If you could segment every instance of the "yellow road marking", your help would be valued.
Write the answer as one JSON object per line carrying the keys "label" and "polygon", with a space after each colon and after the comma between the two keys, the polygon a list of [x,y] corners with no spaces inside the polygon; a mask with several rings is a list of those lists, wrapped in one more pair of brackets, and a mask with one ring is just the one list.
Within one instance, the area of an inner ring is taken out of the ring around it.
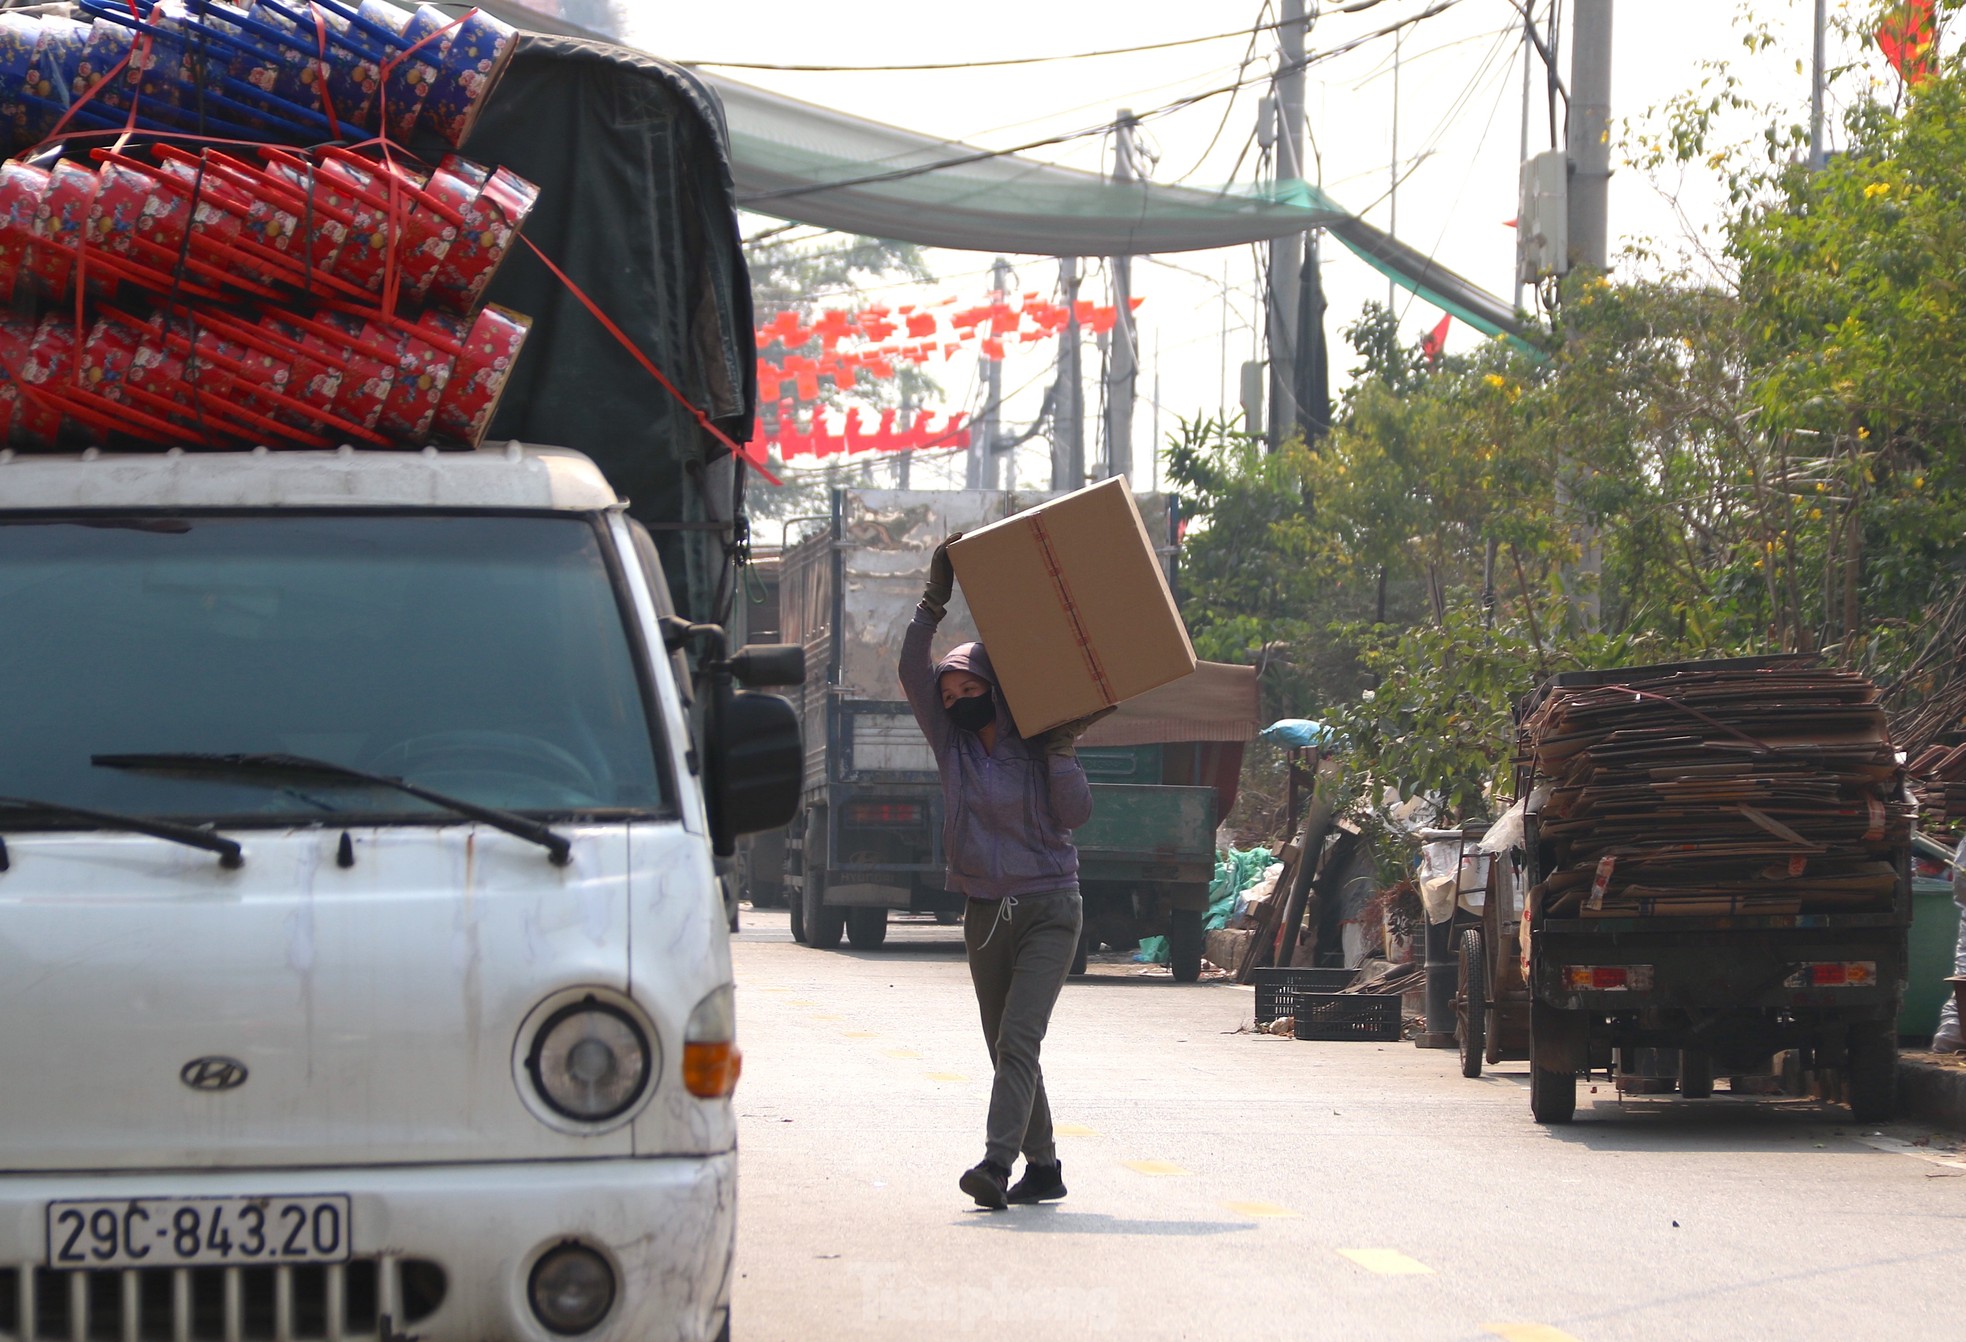
{"label": "yellow road marking", "polygon": [[1546,1325],[1530,1323],[1487,1323],[1482,1325],[1484,1331],[1499,1337],[1508,1342],[1579,1342],[1574,1336],[1562,1330]]}
{"label": "yellow road marking", "polygon": [[893,1048],[884,1050],[886,1056],[898,1059],[919,1059],[921,1055],[915,1050],[904,1048]]}
{"label": "yellow road marking", "polygon": [[1095,1130],[1083,1124],[1054,1124],[1054,1135],[1059,1136],[1082,1137],[1093,1137],[1099,1135]]}
{"label": "yellow road marking", "polygon": [[816,1013],[811,1016],[812,1021],[832,1023],[843,1021],[844,1017],[837,1014]]}
{"label": "yellow road marking", "polygon": [[966,1075],[950,1072],[932,1072],[925,1075],[929,1080],[937,1082],[964,1082],[969,1079]]}
{"label": "yellow road marking", "polygon": [[796,1007],[812,1007],[817,1005],[815,1002],[804,999],[788,999],[787,1004]]}
{"label": "yellow road marking", "polygon": [[1431,1274],[1432,1269],[1404,1254],[1394,1250],[1376,1249],[1338,1249],[1340,1254],[1369,1271],[1383,1275],[1408,1275]]}
{"label": "yellow road marking", "polygon": [[1152,1176],[1187,1176],[1191,1172],[1171,1162],[1151,1159],[1121,1162],[1125,1167],[1139,1173]]}
{"label": "yellow road marking", "polygon": [[1228,1211],[1255,1218],[1298,1218],[1300,1214],[1278,1205],[1259,1201],[1230,1201],[1222,1204]]}
{"label": "yellow road marking", "polygon": [[849,1031],[843,1033],[843,1037],[851,1039],[871,1039],[880,1037],[876,1032],[866,1031]]}

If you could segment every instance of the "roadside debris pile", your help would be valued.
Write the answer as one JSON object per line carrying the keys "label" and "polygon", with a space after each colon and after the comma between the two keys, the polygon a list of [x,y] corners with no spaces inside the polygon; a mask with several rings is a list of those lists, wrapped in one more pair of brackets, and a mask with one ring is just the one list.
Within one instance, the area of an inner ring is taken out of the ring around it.
{"label": "roadside debris pile", "polygon": [[1957,834],[1966,820],[1966,743],[1955,746],[1933,746],[1922,752],[1906,766],[1921,813],[1920,827],[1928,834],[1952,836]]}
{"label": "roadside debris pile", "polygon": [[517,44],[514,30],[474,9],[458,20],[435,8],[322,0],[307,10],[267,0],[190,0],[143,7],[93,0],[80,7],[94,23],[10,11],[0,15],[0,132],[26,154],[0,165],[0,297],[14,314],[0,321],[0,443],[32,449],[95,445],[418,447],[435,442],[475,447],[482,439],[531,322],[484,302],[486,288],[513,248],[539,193],[517,175],[446,154],[433,170],[390,144],[415,132],[454,146],[467,134]]}
{"label": "roadside debris pile", "polygon": [[1897,885],[1892,853],[1907,842],[1913,819],[1875,688],[1863,677],[1798,658],[1756,671],[1734,668],[1629,675],[1619,684],[1549,688],[1520,725],[1521,795],[1548,789],[1539,816],[1539,838],[1555,847],[1547,877],[1529,893],[1549,914],[1563,916],[1790,914],[1858,909],[1889,902]]}

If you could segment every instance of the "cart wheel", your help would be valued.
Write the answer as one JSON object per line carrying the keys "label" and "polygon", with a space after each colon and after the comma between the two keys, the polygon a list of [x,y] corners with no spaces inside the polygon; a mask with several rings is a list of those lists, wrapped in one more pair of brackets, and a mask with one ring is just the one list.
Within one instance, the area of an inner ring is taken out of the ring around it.
{"label": "cart wheel", "polygon": [[1886,1122],[1895,1116],[1898,1054],[1897,1036],[1892,1022],[1869,1022],[1851,1026],[1848,1037],[1846,1075],[1846,1098],[1854,1120],[1863,1123]]}
{"label": "cart wheel", "polygon": [[1481,1075],[1485,1048],[1487,1004],[1486,971],[1481,933],[1478,929],[1469,929],[1463,933],[1460,948],[1460,975],[1461,989],[1459,1042],[1462,1074],[1475,1079]]}
{"label": "cart wheel", "polygon": [[1714,1074],[1711,1054],[1698,1050],[1682,1049],[1680,1053],[1679,1092],[1683,1099],[1709,1099],[1714,1091]]}
{"label": "cart wheel", "polygon": [[1567,1067],[1562,1070],[1549,1069],[1534,1061],[1545,1038],[1563,1033],[1562,1020],[1572,1013],[1558,1011],[1538,1001],[1531,1005],[1531,1109],[1534,1120],[1545,1125],[1566,1124],[1574,1119],[1576,1100],[1576,1079],[1573,1071]]}

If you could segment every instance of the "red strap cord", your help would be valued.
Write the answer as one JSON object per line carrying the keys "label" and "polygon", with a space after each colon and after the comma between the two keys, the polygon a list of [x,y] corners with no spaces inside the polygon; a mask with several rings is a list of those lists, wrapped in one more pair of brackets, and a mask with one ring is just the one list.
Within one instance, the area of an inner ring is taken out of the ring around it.
{"label": "red strap cord", "polygon": [[771,485],[778,486],[783,483],[766,469],[763,450],[755,443],[738,444],[712,422],[706,412],[689,400],[617,324],[559,267],[535,243],[521,235],[529,249],[625,350],[673,397],[688,410],[702,428],[744,460]]}

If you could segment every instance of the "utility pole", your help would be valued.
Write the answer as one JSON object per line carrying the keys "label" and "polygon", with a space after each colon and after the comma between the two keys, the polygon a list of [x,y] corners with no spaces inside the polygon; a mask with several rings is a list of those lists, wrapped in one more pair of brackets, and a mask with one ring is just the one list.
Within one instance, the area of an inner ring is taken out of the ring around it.
{"label": "utility pole", "polygon": [[[1266,312],[1269,358],[1268,448],[1277,452],[1298,427],[1298,414],[1294,396],[1297,307],[1304,243],[1301,233],[1273,240],[1270,244]],[[1266,99],[1259,105],[1274,118],[1277,183],[1303,179],[1303,143],[1305,112],[1304,71],[1308,27],[1305,0],[1281,0],[1279,28],[1280,63],[1274,100]]]}
{"label": "utility pole", "polygon": [[[1529,122],[1531,103],[1531,69],[1533,49],[1531,40],[1532,22],[1531,11],[1525,8],[1523,25],[1522,62],[1522,104],[1518,164],[1527,164],[1529,157]],[[1515,293],[1515,305],[1518,310],[1525,310],[1526,281],[1521,278],[1519,265]],[[1519,217],[1517,229],[1527,228],[1527,222]]]}
{"label": "utility pole", "polygon": [[[1137,334],[1131,308],[1131,256],[1122,255],[1110,258],[1116,313],[1105,398],[1106,406],[1104,478],[1132,473],[1133,414],[1138,378]],[[1129,109],[1119,109],[1115,125],[1115,158],[1113,179],[1116,184],[1131,184],[1141,180],[1138,143],[1138,121]]]}
{"label": "utility pole", "polygon": [[[972,489],[994,489],[998,487],[998,468],[997,447],[1000,437],[1002,360],[983,355],[983,368],[985,387],[984,406],[974,425],[966,458],[965,487]],[[1003,301],[1009,285],[1009,263],[1002,258],[997,258],[992,269],[992,282],[997,301]]]}
{"label": "utility pole", "polygon": [[1084,416],[1081,353],[1081,328],[1078,318],[1079,281],[1078,258],[1059,258],[1060,287],[1068,316],[1058,347],[1057,390],[1052,411],[1053,427],[1051,489],[1058,491],[1073,491],[1084,485]]}
{"label": "utility pole", "polygon": [[[1570,166],[1567,223],[1571,266],[1608,270],[1608,207],[1610,100],[1613,0],[1574,0],[1571,21],[1571,80],[1567,152]],[[1566,456],[1558,464],[1556,499],[1559,517],[1574,525],[1579,551],[1578,563],[1565,569],[1562,583],[1581,626],[1596,631],[1602,617],[1599,585],[1602,569],[1602,547],[1595,525],[1575,511],[1575,484],[1581,468]]]}
{"label": "utility pole", "polygon": [[1573,265],[1608,270],[1608,184],[1611,173],[1609,144],[1613,0],[1574,0],[1571,22],[1571,96],[1567,147],[1571,165],[1568,208],[1568,232]]}
{"label": "utility pole", "polygon": [[1809,165],[1810,171],[1819,171],[1826,163],[1826,147],[1824,141],[1824,108],[1826,69],[1826,0],[1815,0],[1813,20],[1813,57],[1810,114]]}
{"label": "utility pole", "polygon": [[[1396,30],[1393,67],[1391,121],[1390,179],[1388,196],[1389,206],[1388,234],[1397,238],[1397,197],[1400,174],[1399,151],[1399,117],[1403,30]],[[1394,311],[1396,303],[1396,282],[1388,277],[1388,313]]]}

